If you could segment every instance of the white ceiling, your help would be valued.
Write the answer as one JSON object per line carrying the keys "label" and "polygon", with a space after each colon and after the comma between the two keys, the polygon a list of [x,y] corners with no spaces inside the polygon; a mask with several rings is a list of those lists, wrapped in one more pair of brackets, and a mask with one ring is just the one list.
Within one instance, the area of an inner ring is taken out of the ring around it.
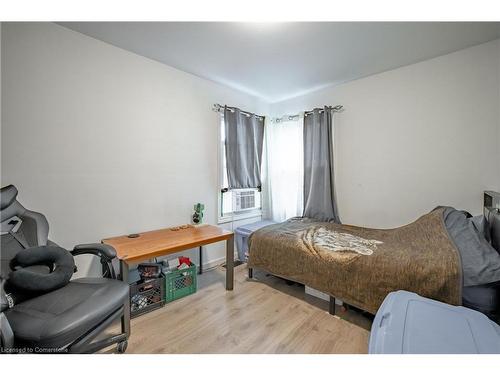
{"label": "white ceiling", "polygon": [[240,23],[150,22],[64,22],[59,24],[122,48],[153,59],[190,73],[260,97],[271,103],[302,94],[332,84],[336,84],[414,63],[495,39],[500,37],[500,23],[384,23],[341,22],[309,23]]}

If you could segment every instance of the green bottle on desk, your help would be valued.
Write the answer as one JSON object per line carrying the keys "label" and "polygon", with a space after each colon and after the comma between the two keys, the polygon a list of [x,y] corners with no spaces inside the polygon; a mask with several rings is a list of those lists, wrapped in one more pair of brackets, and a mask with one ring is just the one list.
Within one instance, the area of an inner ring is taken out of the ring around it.
{"label": "green bottle on desk", "polygon": [[194,224],[200,224],[202,223],[204,212],[203,214],[204,208],[205,210],[204,204],[198,203],[194,205],[194,213],[192,217],[192,220]]}

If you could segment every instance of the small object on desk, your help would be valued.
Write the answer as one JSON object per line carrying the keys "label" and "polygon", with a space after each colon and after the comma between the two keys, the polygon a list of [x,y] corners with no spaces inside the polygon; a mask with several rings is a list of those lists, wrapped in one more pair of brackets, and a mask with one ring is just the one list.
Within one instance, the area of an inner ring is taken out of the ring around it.
{"label": "small object on desk", "polygon": [[194,212],[192,216],[192,220],[194,224],[201,224],[203,219],[204,213],[204,204],[198,203],[194,205]]}
{"label": "small object on desk", "polygon": [[183,224],[183,225],[172,227],[171,226],[170,230],[175,231],[183,230],[184,229],[188,229],[193,227],[193,225],[189,224]]}
{"label": "small object on desk", "polygon": [[130,234],[126,237],[131,238],[136,238],[140,237],[140,234],[134,233],[132,234]]}

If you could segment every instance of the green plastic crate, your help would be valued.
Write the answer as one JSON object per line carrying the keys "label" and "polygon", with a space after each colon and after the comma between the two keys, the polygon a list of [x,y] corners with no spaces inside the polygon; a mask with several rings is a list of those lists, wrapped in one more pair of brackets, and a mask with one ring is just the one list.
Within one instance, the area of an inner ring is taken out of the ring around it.
{"label": "green plastic crate", "polygon": [[197,291],[197,267],[194,263],[188,268],[180,270],[175,270],[165,275],[166,289],[166,296],[165,301],[168,303],[194,293]]}

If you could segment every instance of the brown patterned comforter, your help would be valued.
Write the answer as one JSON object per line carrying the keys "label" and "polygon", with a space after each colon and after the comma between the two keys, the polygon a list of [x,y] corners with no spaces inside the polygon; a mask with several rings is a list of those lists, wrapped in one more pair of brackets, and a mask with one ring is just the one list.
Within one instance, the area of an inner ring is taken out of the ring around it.
{"label": "brown patterned comforter", "polygon": [[455,305],[461,305],[462,272],[459,253],[449,236],[443,220],[443,209],[438,209],[401,228],[381,230],[314,221],[310,219],[292,219],[286,222],[265,227],[252,234],[249,240],[250,247],[249,267],[261,268],[273,274],[299,282],[326,293],[371,313],[375,313],[388,293],[397,290],[408,290],[429,298]]}

